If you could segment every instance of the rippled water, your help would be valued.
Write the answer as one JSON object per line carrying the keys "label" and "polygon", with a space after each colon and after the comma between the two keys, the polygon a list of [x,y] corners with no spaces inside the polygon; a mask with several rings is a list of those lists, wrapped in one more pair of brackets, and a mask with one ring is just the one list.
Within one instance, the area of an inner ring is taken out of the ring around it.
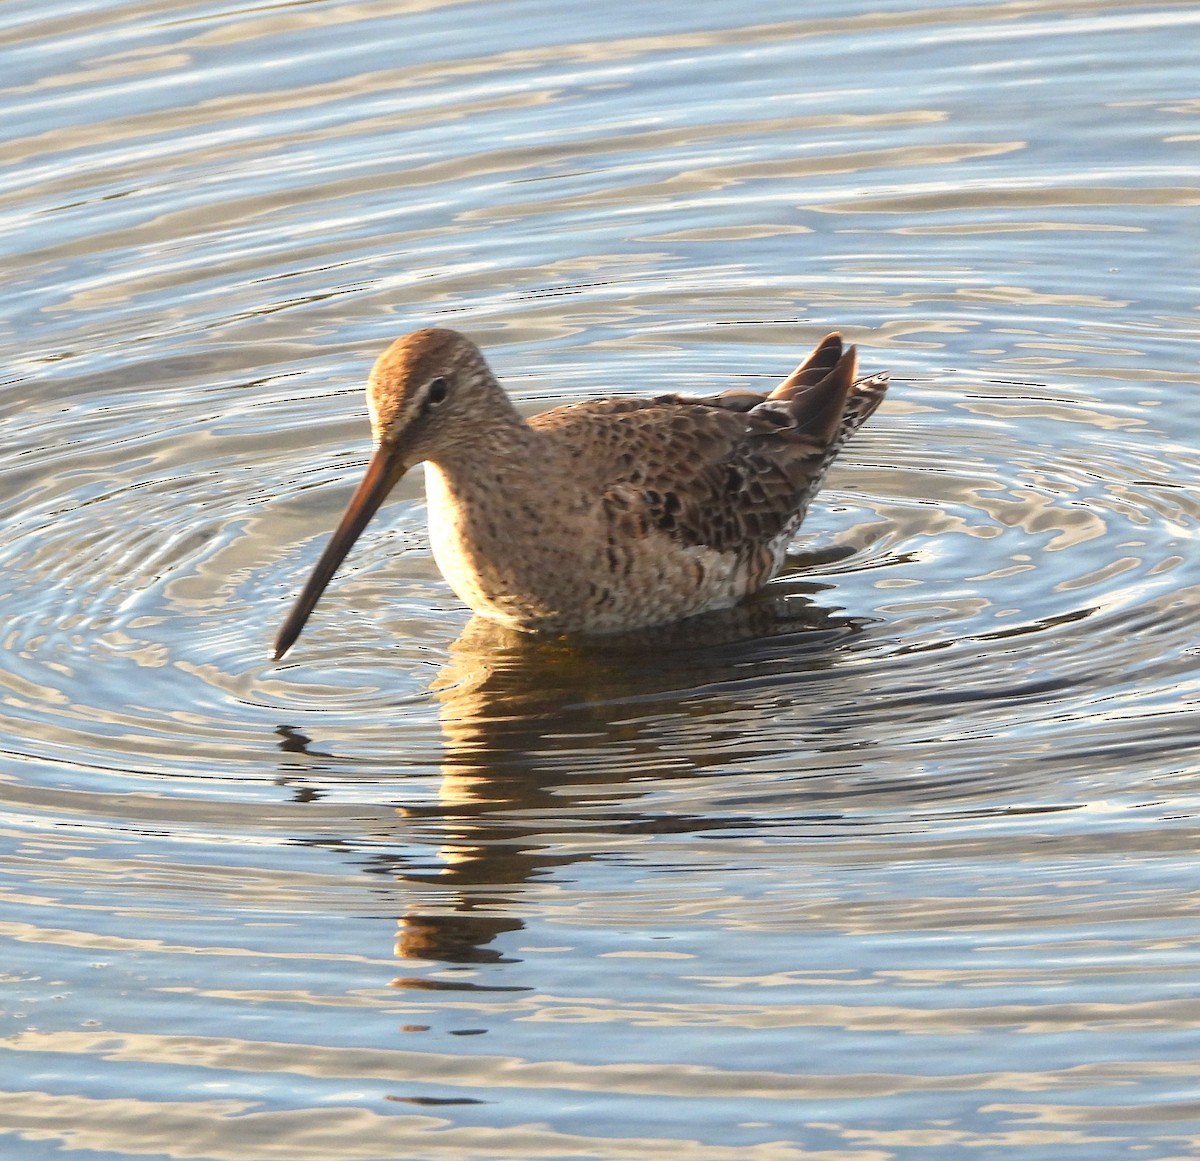
{"label": "rippled water", "polygon": [[[1200,12],[1189,3],[849,4],[797,15],[796,4],[574,7],[545,3],[10,3],[0,5],[0,241],[4,256],[0,724],[4,963],[0,1146],[6,1157],[277,1159],[680,1157],[718,1161],[1182,1158],[1200,1156],[1197,558],[1200,116],[1194,59]],[[373,356],[397,333],[432,322],[468,331],[527,410],[610,391],[709,391],[779,379],[827,328],[858,342],[863,369],[894,371],[890,400],[844,455],[804,528],[795,571],[744,608],[644,640],[580,647],[518,639],[472,622],[435,570],[416,474],[364,538],[285,665],[267,662],[267,645],[359,475],[369,441],[360,387]]]}

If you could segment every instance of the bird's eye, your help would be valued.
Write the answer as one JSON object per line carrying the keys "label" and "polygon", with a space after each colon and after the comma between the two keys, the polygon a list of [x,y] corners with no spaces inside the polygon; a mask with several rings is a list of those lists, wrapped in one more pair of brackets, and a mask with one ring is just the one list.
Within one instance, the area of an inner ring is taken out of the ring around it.
{"label": "bird's eye", "polygon": [[448,385],[446,379],[441,377],[437,377],[432,380],[428,386],[426,398],[427,403],[433,405],[440,404],[446,399],[448,392]]}

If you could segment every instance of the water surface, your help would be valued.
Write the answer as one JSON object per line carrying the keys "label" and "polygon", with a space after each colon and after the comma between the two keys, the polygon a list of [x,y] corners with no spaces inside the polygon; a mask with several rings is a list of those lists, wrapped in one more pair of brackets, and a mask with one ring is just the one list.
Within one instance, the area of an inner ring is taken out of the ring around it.
{"label": "water surface", "polygon": [[[544,3],[57,3],[0,5],[0,245],[7,274],[3,342],[0,735],[4,966],[0,1146],[6,1157],[273,1159],[680,1157],[717,1161],[1185,1158],[1200,1153],[1197,564],[1196,213],[1200,189],[1194,50],[1200,16],[1191,3],[850,4],[798,16],[795,5],[585,8]],[[603,393],[768,387],[830,328],[858,344],[864,370],[892,369],[890,399],[839,461],[797,544],[796,569],[742,609],[680,629],[586,647],[514,638],[471,621],[429,556],[419,472],[375,521],[284,665],[267,661],[268,643],[362,470],[369,444],[361,388],[372,358],[395,334],[429,323],[467,331],[526,411]]]}

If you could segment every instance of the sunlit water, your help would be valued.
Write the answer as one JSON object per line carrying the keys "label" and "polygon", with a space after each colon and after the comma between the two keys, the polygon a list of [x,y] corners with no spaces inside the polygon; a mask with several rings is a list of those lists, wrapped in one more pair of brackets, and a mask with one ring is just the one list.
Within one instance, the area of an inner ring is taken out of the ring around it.
{"label": "sunlit water", "polygon": [[[803,6],[384,3],[9,3],[0,5],[0,243],[3,247],[0,760],[4,809],[2,1156],[309,1161],[433,1158],[680,1158],[720,1161],[1185,1158],[1200,1156],[1200,731],[1196,666],[1200,140],[1194,2]],[[842,457],[797,544],[797,569],[743,609],[692,626],[587,648],[517,639],[472,623],[431,562],[417,472],[358,546],[285,665],[267,662],[267,645],[360,473],[369,442],[360,387],[373,356],[397,333],[431,322],[468,331],[526,410],[611,391],[706,391],[777,381],[828,328],[858,343],[864,370],[893,370],[890,400]]]}

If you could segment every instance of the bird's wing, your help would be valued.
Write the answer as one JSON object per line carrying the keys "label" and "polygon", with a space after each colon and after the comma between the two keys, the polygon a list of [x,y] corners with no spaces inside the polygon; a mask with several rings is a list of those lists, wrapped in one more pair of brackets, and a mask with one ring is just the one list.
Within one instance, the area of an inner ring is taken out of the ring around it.
{"label": "bird's wing", "polygon": [[647,535],[655,527],[685,544],[706,546],[722,552],[752,550],[796,528],[830,461],[846,438],[877,406],[883,392],[874,379],[854,384],[854,348],[843,351],[839,337],[833,335],[769,395],[734,390],[711,398],[606,399],[560,408],[531,419],[533,427],[556,430],[557,439],[571,450],[623,536]]}

